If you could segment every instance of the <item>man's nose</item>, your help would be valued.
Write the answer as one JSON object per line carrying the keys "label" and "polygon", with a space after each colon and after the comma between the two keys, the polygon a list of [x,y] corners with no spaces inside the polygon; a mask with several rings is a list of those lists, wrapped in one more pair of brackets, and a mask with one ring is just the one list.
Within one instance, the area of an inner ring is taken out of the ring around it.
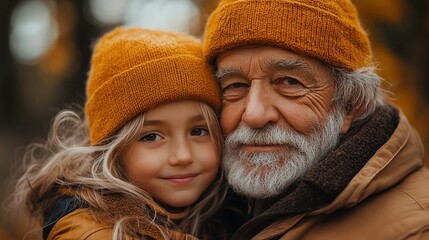
{"label": "man's nose", "polygon": [[275,104],[272,100],[272,94],[267,86],[257,83],[259,84],[252,84],[249,90],[247,97],[247,101],[244,112],[242,116],[242,121],[251,127],[256,128],[262,128],[268,123],[272,122],[273,124],[279,120],[279,113],[274,104]]}
{"label": "man's nose", "polygon": [[182,139],[182,140],[175,141],[172,145],[171,150],[170,148],[171,153],[169,159],[169,164],[174,166],[177,165],[187,165],[192,163],[192,154],[191,149],[188,142],[187,141]]}

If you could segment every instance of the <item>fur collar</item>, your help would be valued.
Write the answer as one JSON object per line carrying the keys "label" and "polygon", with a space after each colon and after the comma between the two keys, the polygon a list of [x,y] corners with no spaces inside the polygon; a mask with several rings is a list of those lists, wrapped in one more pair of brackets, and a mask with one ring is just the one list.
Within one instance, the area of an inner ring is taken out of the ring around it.
{"label": "fur collar", "polygon": [[[175,221],[179,221],[188,214],[185,212],[171,214],[154,202],[146,204],[142,201],[139,201],[134,198],[120,194],[109,194],[104,196],[106,206],[111,211],[107,212],[106,211],[94,212],[98,217],[109,224],[113,225],[120,219],[127,216],[133,216],[134,218],[127,220],[124,225],[128,232],[135,232],[137,236],[132,236],[137,238],[144,236],[154,239],[165,239],[154,225],[163,224],[160,222],[165,222],[169,225],[165,226],[173,237],[173,239],[187,239],[191,240],[195,238],[180,231],[173,222]],[[155,219],[149,222],[146,221],[142,221],[138,219]],[[147,208],[143,208],[145,204]],[[162,219],[161,221],[156,219]]]}

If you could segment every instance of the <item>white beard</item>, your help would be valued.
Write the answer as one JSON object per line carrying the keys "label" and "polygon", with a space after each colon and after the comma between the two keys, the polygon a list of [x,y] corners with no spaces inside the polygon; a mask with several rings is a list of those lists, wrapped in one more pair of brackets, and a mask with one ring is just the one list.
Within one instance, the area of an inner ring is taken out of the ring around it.
{"label": "white beard", "polygon": [[[327,120],[324,126],[307,136],[289,129],[283,129],[277,125],[273,124],[268,125],[261,129],[254,129],[246,125],[241,125],[225,139],[225,146],[223,150],[222,164],[228,181],[235,191],[249,197],[260,199],[278,195],[289,186],[302,176],[319,160],[330,150],[334,148],[338,143],[340,130],[343,120],[342,115],[334,112],[328,115]],[[271,152],[250,153],[241,151],[241,145],[254,145],[263,144],[282,145],[285,147],[281,151]]]}

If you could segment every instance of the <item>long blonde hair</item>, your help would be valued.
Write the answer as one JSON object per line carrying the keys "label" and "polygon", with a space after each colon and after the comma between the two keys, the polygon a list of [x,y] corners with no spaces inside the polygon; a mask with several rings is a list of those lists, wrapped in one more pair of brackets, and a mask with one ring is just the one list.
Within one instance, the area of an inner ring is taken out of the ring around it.
{"label": "long blonde hair", "polygon": [[[73,189],[74,196],[92,209],[109,212],[103,194],[107,192],[124,194],[140,202],[143,209],[156,214],[157,206],[150,195],[127,180],[127,177],[120,160],[127,146],[138,141],[140,132],[144,123],[144,116],[138,116],[127,123],[103,145],[91,146],[89,142],[89,137],[87,123],[85,117],[76,111],[64,110],[55,117],[46,143],[33,143],[28,146],[23,157],[23,174],[14,184],[13,202],[18,205],[24,203],[28,214],[42,223],[44,214],[50,209],[61,196],[59,189],[64,188]],[[217,210],[225,197],[226,189],[223,173],[220,169],[215,180],[196,202],[190,208],[190,213],[181,222],[178,228],[184,232],[200,237],[206,234],[202,232],[204,225]],[[170,230],[172,223],[166,219],[156,219],[156,225],[152,215],[147,217],[135,216],[125,216],[115,222],[113,229],[113,239],[119,239],[136,235],[136,231],[125,226],[130,221],[137,221],[141,224],[153,225],[165,239],[173,239]],[[213,110],[204,103],[198,103],[199,110],[207,122],[211,138],[217,148],[218,158],[221,153],[221,147],[223,142],[217,117]]]}

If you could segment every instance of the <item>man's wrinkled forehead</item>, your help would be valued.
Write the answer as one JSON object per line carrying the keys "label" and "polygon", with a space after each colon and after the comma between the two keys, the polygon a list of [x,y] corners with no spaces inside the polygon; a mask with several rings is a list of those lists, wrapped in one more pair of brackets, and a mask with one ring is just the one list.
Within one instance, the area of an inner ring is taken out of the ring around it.
{"label": "man's wrinkled forehead", "polygon": [[257,48],[263,47],[266,45],[245,45],[247,46],[243,46],[226,50],[222,52],[217,55],[214,62],[215,63],[215,67],[216,71],[218,69],[219,61],[224,58],[232,55],[236,55],[236,51],[238,50],[247,49],[255,49],[256,52]]}

